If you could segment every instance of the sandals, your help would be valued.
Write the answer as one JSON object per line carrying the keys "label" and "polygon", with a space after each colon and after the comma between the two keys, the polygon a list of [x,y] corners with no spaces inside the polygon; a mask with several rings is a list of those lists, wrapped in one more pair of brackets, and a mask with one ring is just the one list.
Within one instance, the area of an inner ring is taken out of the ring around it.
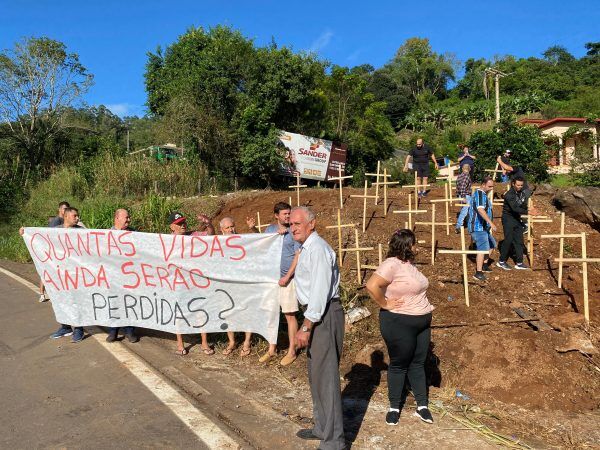
{"label": "sandals", "polygon": [[251,352],[251,348],[242,348],[241,353],[240,351],[240,356],[243,357],[249,356]]}
{"label": "sandals", "polygon": [[180,356],[184,356],[188,354],[188,350],[184,348],[182,349],[177,349],[175,353],[176,354]]}
{"label": "sandals", "polygon": [[204,354],[209,356],[215,354],[215,350],[210,347],[206,348],[202,348],[202,351]]}
{"label": "sandals", "polygon": [[276,354],[265,353],[265,354],[260,357],[259,359],[259,363],[266,363],[277,356]]}
{"label": "sandals", "polygon": [[289,354],[285,354],[287,355],[280,361],[280,365],[283,366],[287,366],[291,364],[297,359],[297,355],[291,356]]}
{"label": "sandals", "polygon": [[235,347],[228,347],[221,353],[225,356],[227,356],[229,355],[234,351]]}

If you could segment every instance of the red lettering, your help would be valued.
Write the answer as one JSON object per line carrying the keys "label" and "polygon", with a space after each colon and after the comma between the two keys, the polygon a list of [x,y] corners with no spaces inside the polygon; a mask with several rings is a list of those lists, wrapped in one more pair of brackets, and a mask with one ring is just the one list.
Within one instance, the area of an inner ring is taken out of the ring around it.
{"label": "red lettering", "polygon": [[78,255],[76,256],[81,256],[79,252],[74,247],[70,237],[67,233],[64,236],[65,243],[65,247],[68,254],[68,257],[71,257],[72,253],[74,253]]}
{"label": "red lettering", "polygon": [[[87,233],[77,233],[77,246],[79,251],[79,255],[84,253],[84,250],[87,255],[91,255],[90,249],[90,245],[89,234]],[[84,243],[84,237],[86,241]]]}
{"label": "red lettering", "polygon": [[146,268],[152,269],[153,266],[149,264],[143,263],[139,266],[141,267],[142,275],[144,279],[144,282],[146,286],[155,287],[157,285],[150,281],[150,280],[154,279],[154,276],[149,274],[146,272]]}
{"label": "red lettering", "polygon": [[157,274],[161,287],[164,287],[163,282],[168,286],[169,290],[173,290],[173,288],[170,283],[169,280],[169,272],[166,268],[162,267],[156,267]]}
{"label": "red lettering", "polygon": [[173,290],[175,290],[176,289],[178,284],[182,284],[183,285],[189,290],[189,286],[186,281],[179,267],[173,264],[171,264],[168,268],[175,267],[174,277],[173,280]]}
{"label": "red lettering", "polygon": [[[85,287],[91,287],[95,285],[96,283],[96,278],[92,272],[90,270],[85,267],[81,267],[81,270],[82,280]],[[91,277],[88,282],[88,278],[87,276]]]}
{"label": "red lettering", "polygon": [[43,280],[45,285],[47,285],[52,284],[57,291],[59,291],[61,290],[54,281],[51,277],[47,270],[44,270],[42,277]]}
{"label": "red lettering", "polygon": [[96,246],[96,252],[95,252],[97,256],[101,256],[101,254],[99,236],[104,236],[105,234],[104,232],[100,231],[90,231],[89,234],[94,237]]}
{"label": "red lettering", "polygon": [[119,234],[118,237],[119,242],[124,246],[131,248],[129,252],[124,253],[124,256],[129,257],[135,256],[136,254],[136,249],[134,243],[126,239],[123,239],[132,233],[131,231],[126,231],[124,232]]}
{"label": "red lettering", "polygon": [[[194,285],[195,287],[200,288],[202,289],[207,288],[210,286],[210,279],[203,274],[199,269],[191,269],[189,272],[191,281]],[[204,279],[206,284],[198,284],[195,279],[194,276],[198,276],[199,278]]]}
{"label": "red lettering", "polygon": [[[202,257],[208,250],[208,245],[205,240],[201,237],[196,236],[192,236],[191,239],[191,244],[190,257],[193,258]],[[197,253],[195,251],[195,246],[197,243],[201,243],[204,247],[204,248],[201,252]]]}
{"label": "red lettering", "polygon": [[225,256],[221,245],[218,236],[214,236],[213,239],[210,256],[211,258],[216,251],[220,252],[222,258],[223,257]]}
{"label": "red lettering", "polygon": [[[159,237],[161,244],[163,254],[163,258],[165,262],[168,262],[174,250],[176,236],[171,236],[159,234]],[[168,253],[167,254],[165,243],[163,237],[163,236],[167,237],[167,236],[171,238],[170,249]]]}
{"label": "red lettering", "polygon": [[65,288],[66,290],[70,290],[72,288],[68,285],[71,284],[73,288],[74,289],[78,289],[79,267],[75,267],[75,276],[67,270],[65,270],[64,275],[64,280]]}
{"label": "red lettering", "polygon": [[140,278],[138,274],[132,271],[125,270],[134,265],[135,264],[131,261],[130,261],[123,263],[121,266],[121,272],[125,275],[130,275],[134,276],[136,280],[135,284],[131,284],[129,285],[125,284],[124,283],[123,288],[128,289],[136,289],[140,284]]}
{"label": "red lettering", "polygon": [[238,261],[243,259],[246,257],[246,253],[245,248],[241,245],[232,244],[231,241],[234,240],[241,239],[241,236],[237,235],[234,235],[227,238],[225,244],[227,248],[232,249],[236,249],[241,251],[241,255],[239,257],[235,257],[231,256],[228,258],[231,260]]}
{"label": "red lettering", "polygon": [[121,250],[112,232],[108,232],[108,240],[107,245],[108,251],[108,255],[112,255],[112,250],[113,248],[117,250],[120,256],[122,254]]}
{"label": "red lettering", "polygon": [[102,283],[104,283],[104,287],[108,289],[110,289],[110,288],[106,274],[105,270],[103,265],[101,265],[99,270],[98,272],[97,281],[97,285],[100,287]]}
{"label": "red lettering", "polygon": [[[45,262],[51,259],[51,250],[50,252],[51,245],[48,239],[39,233],[35,232],[31,237],[30,242],[30,247],[32,250],[33,255],[35,256],[37,260],[41,262]],[[37,237],[41,238],[45,243],[46,243],[48,248],[45,251],[45,259],[42,259],[38,254],[36,250],[36,245],[34,245],[34,241]]]}

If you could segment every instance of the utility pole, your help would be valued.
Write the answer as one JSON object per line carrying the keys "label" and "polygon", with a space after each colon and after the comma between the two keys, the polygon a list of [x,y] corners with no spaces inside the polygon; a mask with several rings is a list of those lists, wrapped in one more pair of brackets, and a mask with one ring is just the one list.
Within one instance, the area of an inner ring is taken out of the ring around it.
{"label": "utility pole", "polygon": [[127,149],[127,153],[129,153],[130,149],[130,135],[129,128],[127,128],[127,137],[126,141]]}
{"label": "utility pole", "polygon": [[495,91],[495,117],[496,123],[500,123],[500,88],[499,86],[500,82],[500,78],[510,75],[499,70],[494,68],[488,67],[485,71],[483,83],[484,93],[487,100],[489,97],[489,92],[488,88],[487,83],[488,76],[494,75]]}

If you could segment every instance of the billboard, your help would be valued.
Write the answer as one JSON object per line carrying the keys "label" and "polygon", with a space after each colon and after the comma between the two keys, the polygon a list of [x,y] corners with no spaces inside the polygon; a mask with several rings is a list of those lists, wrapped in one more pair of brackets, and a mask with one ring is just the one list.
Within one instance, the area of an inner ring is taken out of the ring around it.
{"label": "billboard", "polygon": [[345,175],[345,170],[347,147],[343,144],[336,144],[331,141],[289,132],[281,131],[279,138],[285,150],[285,160],[282,169],[282,174],[290,176],[295,176],[299,173],[301,178],[322,181],[326,181],[328,177],[338,176],[338,167],[342,167],[342,175]]}

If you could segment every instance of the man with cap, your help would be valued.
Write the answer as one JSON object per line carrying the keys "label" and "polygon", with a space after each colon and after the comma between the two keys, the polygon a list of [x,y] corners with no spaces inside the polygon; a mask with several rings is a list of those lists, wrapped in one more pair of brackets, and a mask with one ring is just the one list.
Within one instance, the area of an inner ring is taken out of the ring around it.
{"label": "man with cap", "polygon": [[[134,231],[134,229],[130,227],[131,220],[129,210],[120,208],[115,211],[113,223],[111,230]],[[135,327],[131,326],[123,326],[123,332],[125,336],[131,343],[135,343],[139,341],[139,337],[135,333]],[[109,332],[105,342],[112,342],[116,341],[118,337],[119,327],[109,327]]]}
{"label": "man with cap", "polygon": [[297,432],[297,436],[306,440],[320,440],[320,450],[341,450],[346,448],[343,424],[343,414],[340,383],[339,364],[343,348],[344,328],[344,314],[339,297],[340,274],[337,261],[336,254],[331,247],[315,230],[315,214],[307,207],[294,207],[290,216],[290,226],[293,239],[302,244],[295,272],[295,283],[298,302],[305,307],[303,323],[295,338],[297,348],[307,348],[309,382],[312,396],[314,425],[312,429],[302,429]]}
{"label": "man with cap", "polygon": [[[174,235],[180,235],[203,236],[214,235],[214,228],[207,216],[203,214],[198,214],[197,219],[204,224],[204,231],[188,231],[187,226],[187,220],[184,215],[179,212],[175,211],[169,215],[168,221],[171,232]],[[176,354],[183,356],[188,355],[188,350],[185,348],[182,334],[176,334],[177,340],[177,349]],[[201,344],[202,350],[206,355],[210,355],[214,354],[214,350],[209,346],[207,338],[207,333],[201,333]]]}

